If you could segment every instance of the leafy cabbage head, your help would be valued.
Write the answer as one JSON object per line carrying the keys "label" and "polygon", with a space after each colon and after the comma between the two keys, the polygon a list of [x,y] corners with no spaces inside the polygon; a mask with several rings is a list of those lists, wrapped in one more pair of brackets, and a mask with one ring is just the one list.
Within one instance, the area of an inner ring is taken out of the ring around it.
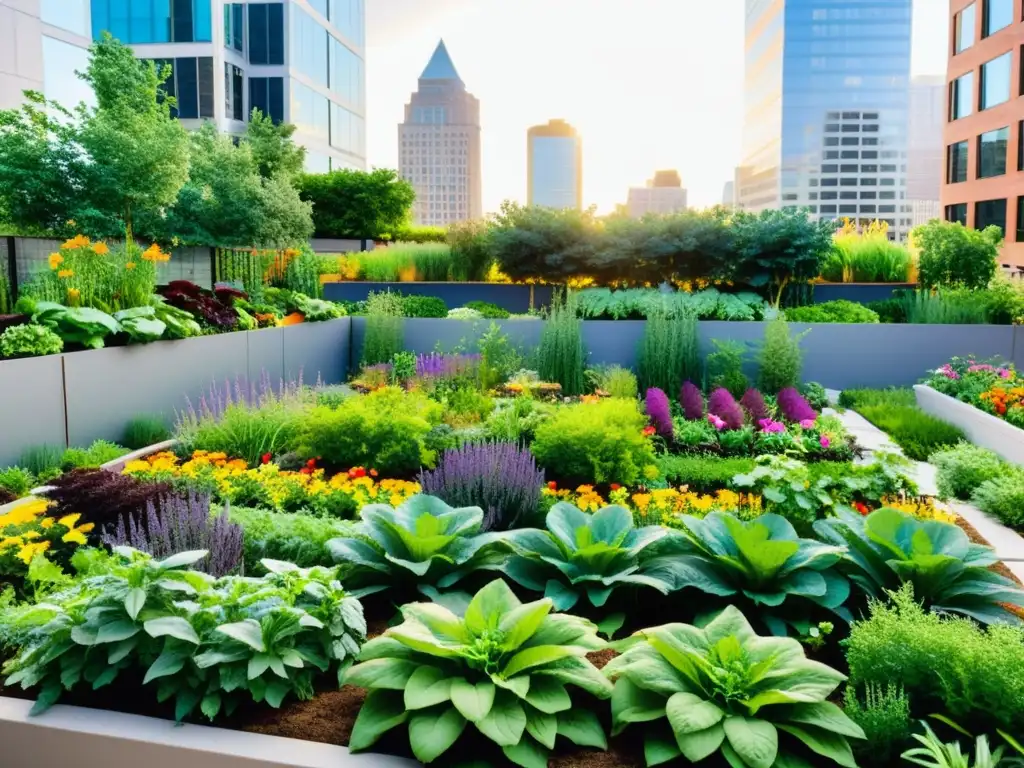
{"label": "leafy cabbage head", "polygon": [[985,624],[1002,622],[1020,623],[1019,617],[1006,606],[1024,607],[1024,592],[1014,582],[988,569],[998,561],[992,548],[971,542],[966,533],[956,524],[933,520],[923,521],[893,508],[882,508],[865,517],[852,512],[841,512],[838,517],[815,522],[815,532],[824,539],[846,547],[842,566],[849,576],[868,596],[878,599],[883,598],[886,591],[897,591],[903,583],[913,583],[915,597],[932,610],[963,614]]}
{"label": "leafy cabbage head", "polygon": [[780,766],[807,768],[833,762],[855,768],[849,738],[866,738],[863,730],[827,699],[846,677],[832,668],[806,658],[801,644],[796,639],[757,636],[739,609],[729,606],[703,628],[684,624],[669,624],[636,633],[625,653],[608,663],[602,671],[616,683],[612,697],[613,736],[633,723],[642,723],[647,766],[658,765],[682,756],[695,763],[718,753],[733,768],[770,768]]}
{"label": "leafy cabbage head", "polygon": [[569,503],[561,502],[553,506],[546,519],[547,530],[527,529],[514,532],[511,541],[517,553],[506,566],[507,575],[524,587],[543,593],[553,601],[556,610],[569,610],[585,595],[593,606],[603,607],[615,588],[625,586],[648,586],[667,594],[671,584],[662,578],[645,574],[650,546],[667,534],[668,530],[658,526],[635,528],[631,513],[622,506],[607,506],[590,516]]}
{"label": "leafy cabbage head", "polygon": [[507,533],[481,533],[484,512],[478,507],[452,508],[440,499],[425,495],[415,495],[396,508],[381,504],[367,505],[360,512],[361,521],[354,536],[332,539],[326,544],[335,561],[349,565],[352,581],[362,586],[354,592],[361,595],[413,583],[421,588],[450,587],[470,572],[480,569],[493,569],[504,561],[507,549],[503,542]]}
{"label": "leafy cabbage head", "polygon": [[415,603],[402,606],[403,623],[364,645],[357,664],[348,671],[346,682],[370,690],[355,723],[349,746],[354,752],[368,749],[392,728],[406,724],[412,749],[418,759],[427,764],[446,752],[469,725],[503,750],[506,760],[528,768],[547,765],[547,758],[559,734],[582,746],[607,748],[605,734],[593,711],[573,707],[566,685],[573,685],[596,698],[608,699],[613,686],[584,656],[604,647],[593,624],[579,617],[551,613],[553,605],[547,598],[523,605],[500,578],[487,585],[473,597],[462,618],[436,603]]}

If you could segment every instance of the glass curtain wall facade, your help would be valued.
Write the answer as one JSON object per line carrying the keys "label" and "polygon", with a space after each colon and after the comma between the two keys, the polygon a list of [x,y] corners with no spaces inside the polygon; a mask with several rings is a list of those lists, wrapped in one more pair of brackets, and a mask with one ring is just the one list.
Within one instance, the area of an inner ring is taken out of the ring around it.
{"label": "glass curtain wall facade", "polygon": [[94,39],[98,39],[104,30],[108,31],[116,38],[127,44],[148,44],[178,42],[210,42],[212,38],[212,0],[92,0],[92,26]]}

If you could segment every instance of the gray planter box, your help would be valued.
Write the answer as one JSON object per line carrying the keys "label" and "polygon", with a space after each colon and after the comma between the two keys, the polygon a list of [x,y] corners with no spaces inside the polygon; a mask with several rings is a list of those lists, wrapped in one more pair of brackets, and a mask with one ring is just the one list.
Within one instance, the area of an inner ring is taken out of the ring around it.
{"label": "gray planter box", "polygon": [[0,468],[14,464],[26,448],[43,444],[66,446],[66,427],[64,401],[63,355],[0,361]]}
{"label": "gray planter box", "polygon": [[956,426],[964,431],[972,443],[994,451],[1008,461],[1024,467],[1024,430],[968,404],[923,385],[914,386],[918,406],[924,411]]}
{"label": "gray planter box", "polygon": [[173,722],[133,715],[59,705],[39,717],[28,717],[32,702],[0,697],[0,742],[3,746],[2,764],[14,768],[53,768],[58,765],[79,768],[110,768],[114,766],[145,766],[149,768],[327,768],[411,768],[419,764],[409,760],[376,754],[352,755],[347,748],[285,738],[193,725],[176,726]]}

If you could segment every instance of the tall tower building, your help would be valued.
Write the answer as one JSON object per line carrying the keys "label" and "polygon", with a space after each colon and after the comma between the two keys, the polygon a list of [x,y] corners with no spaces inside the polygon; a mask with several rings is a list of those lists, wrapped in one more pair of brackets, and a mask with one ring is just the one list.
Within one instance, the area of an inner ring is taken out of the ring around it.
{"label": "tall tower building", "polygon": [[190,129],[212,120],[222,132],[241,135],[253,107],[277,121],[296,125],[295,141],[307,149],[307,172],[365,167],[365,0],[287,0],[283,2],[235,3],[216,0],[91,0],[91,34],[97,40],[105,30],[133,48],[137,57],[171,65],[173,72],[164,88],[177,98],[176,116]]}
{"label": "tall tower building", "polygon": [[807,207],[821,219],[881,219],[889,222],[892,235],[903,238],[911,227],[906,202],[908,107],[910,71],[912,0],[746,0],[745,105],[742,167],[738,170],[735,194],[738,207],[753,211],[785,207]]}
{"label": "tall tower building", "polygon": [[656,172],[653,178],[647,181],[646,186],[630,188],[628,194],[627,205],[631,218],[641,218],[647,214],[669,214],[684,211],[687,206],[687,191],[682,186],[680,174],[675,170],[663,170]]}
{"label": "tall tower building", "polygon": [[481,168],[481,137],[479,100],[467,91],[442,39],[419,79],[418,88],[405,108],[405,121],[399,125],[399,166],[401,175],[412,184],[417,193],[412,216],[417,224],[443,226],[456,222],[478,218],[483,216]]}
{"label": "tall tower building", "polygon": [[582,191],[583,167],[582,140],[576,129],[563,120],[555,119],[544,125],[534,126],[528,130],[527,151],[528,179],[528,204],[560,209],[571,208],[582,210]]}

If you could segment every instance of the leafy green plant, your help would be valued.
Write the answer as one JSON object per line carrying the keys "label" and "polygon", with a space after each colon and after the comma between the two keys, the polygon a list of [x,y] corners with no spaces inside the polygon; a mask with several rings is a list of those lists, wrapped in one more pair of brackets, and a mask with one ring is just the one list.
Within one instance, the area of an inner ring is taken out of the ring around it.
{"label": "leafy green plant", "polygon": [[299,512],[293,513],[284,513],[263,509],[232,506],[230,510],[230,521],[241,526],[243,533],[245,574],[263,573],[262,560],[267,559],[290,562],[302,567],[331,566],[333,561],[326,547],[327,542],[334,538],[354,535],[356,523],[337,519]]}
{"label": "leafy green plant", "polygon": [[128,453],[127,449],[119,445],[103,440],[96,440],[87,448],[69,448],[62,454],[61,467],[66,470],[79,469],[92,469],[101,467],[105,463],[112,461]]}
{"label": "leafy green plant", "polygon": [[765,324],[764,338],[757,352],[757,361],[759,366],[758,383],[759,389],[765,393],[774,395],[787,387],[798,387],[800,383],[803,363],[803,354],[800,348],[800,342],[809,331],[805,331],[799,334],[792,334],[785,319],[781,315]]}
{"label": "leafy green plant", "polygon": [[36,479],[32,472],[22,467],[14,466],[0,470],[0,491],[6,491],[16,499],[27,495],[30,490],[36,485]]}
{"label": "leafy green plant", "polygon": [[125,446],[132,450],[138,450],[170,439],[171,433],[163,417],[155,415],[144,415],[133,418],[126,425],[122,441]]}
{"label": "leafy green plant", "polygon": [[658,458],[657,463],[660,475],[668,483],[675,486],[687,486],[690,490],[700,493],[712,493],[720,489],[731,488],[733,477],[751,472],[755,466],[755,459],[742,457],[724,458],[716,456],[692,455],[677,455],[667,454]]}
{"label": "leafy green plant", "polygon": [[850,592],[849,582],[835,567],[841,560],[843,548],[799,537],[790,523],[780,515],[766,514],[751,521],[743,521],[730,514],[713,512],[702,519],[684,515],[678,522],[682,535],[666,539],[655,549],[674,578],[673,589],[696,588],[706,594],[732,602],[745,599],[753,603],[753,611],[774,635],[785,635],[791,626],[799,635],[807,635],[814,621],[806,601],[831,611],[848,621],[853,617],[842,607]]}
{"label": "leafy green plant", "polygon": [[741,398],[750,386],[750,382],[743,370],[747,348],[745,343],[733,340],[711,339],[716,351],[709,354],[706,361],[706,367],[709,391],[719,388],[726,388],[737,400]]}
{"label": "leafy green plant", "polygon": [[390,362],[395,353],[402,351],[404,343],[404,304],[400,295],[386,291],[384,292],[370,292],[366,302],[366,325],[361,359],[364,366]]}
{"label": "leafy green plant", "polygon": [[403,296],[402,303],[404,316],[412,318],[445,318],[448,314],[448,308],[444,300],[437,297],[415,295]]}
{"label": "leafy green plant", "polygon": [[937,468],[937,485],[940,496],[946,498],[969,499],[974,490],[984,482],[997,478],[1008,471],[1006,463],[993,451],[963,441],[950,449],[933,453],[929,458],[929,462]]}
{"label": "leafy green plant", "polygon": [[836,503],[830,491],[833,481],[831,477],[821,476],[813,481],[807,465],[795,459],[782,456],[761,456],[752,470],[745,474],[734,477],[732,483],[734,487],[763,496],[766,511],[772,512],[805,525],[829,513]]}
{"label": "leafy green plant", "polygon": [[302,410],[291,397],[268,398],[263,402],[250,405],[244,401],[228,404],[218,418],[210,414],[201,416],[183,415],[176,427],[175,434],[185,451],[200,449],[224,453],[233,458],[241,458],[251,465],[258,465],[265,454],[277,455],[295,446],[304,420]]}
{"label": "leafy green plant", "polygon": [[558,502],[546,516],[546,530],[527,529],[514,532],[510,540],[517,553],[505,566],[505,573],[520,585],[539,593],[552,600],[556,610],[570,610],[584,597],[596,608],[604,607],[616,588],[641,586],[653,588],[666,595],[671,589],[671,577],[657,570],[651,545],[667,534],[667,529],[657,526],[635,528],[631,512],[620,506],[607,506],[592,514],[586,514],[568,502]]}
{"label": "leafy green plant", "polygon": [[994,768],[1002,762],[1004,747],[998,747],[994,752],[990,749],[987,737],[983,735],[976,739],[973,761],[961,751],[961,747],[958,741],[944,743],[936,735],[928,723],[921,721],[925,734],[913,734],[912,738],[923,746],[905,751],[901,756],[905,761],[928,768]]}
{"label": "leafy green plant", "polygon": [[508,311],[491,302],[481,301],[470,301],[465,303],[466,308],[475,310],[479,312],[483,318],[490,319],[506,319],[511,315]]}
{"label": "leafy green plant", "polygon": [[820,538],[846,548],[842,568],[853,582],[872,598],[877,598],[907,582],[913,583],[916,597],[932,610],[966,615],[984,624],[995,622],[1018,622],[1012,606],[1024,607],[1024,592],[1011,580],[992,571],[987,567],[999,561],[990,547],[973,543],[957,525],[934,520],[922,521],[896,509],[882,508],[865,517],[854,512],[839,510],[837,517],[815,522],[814,529]]}
{"label": "leafy green plant", "polygon": [[585,393],[585,372],[587,352],[582,339],[582,321],[578,318],[575,293],[567,290],[565,294],[554,298],[550,307],[537,352],[538,372],[543,381],[558,382],[564,395],[580,395]]}
{"label": "leafy green plant", "polygon": [[638,384],[636,376],[629,369],[616,365],[587,370],[587,374],[595,388],[615,398],[635,399],[638,395]]}
{"label": "leafy green plant", "polygon": [[759,637],[738,609],[730,605],[703,628],[682,624],[669,624],[636,633],[625,653],[605,665],[604,673],[616,683],[612,696],[613,736],[633,723],[643,724],[646,765],[660,765],[681,756],[692,763],[718,754],[732,766],[762,767],[812,764],[803,757],[809,751],[843,766],[855,767],[849,739],[864,739],[864,731],[827,699],[845,678],[840,672],[807,658],[797,639]]}
{"label": "leafy green plant", "polygon": [[761,295],[751,292],[723,293],[713,286],[699,291],[666,293],[657,288],[630,288],[613,290],[606,288],[590,288],[580,291],[578,295],[580,313],[583,317],[593,319],[646,319],[659,312],[665,312],[671,316],[693,315],[702,320],[754,321],[763,319],[771,311]]}
{"label": "leafy green plant", "polygon": [[303,314],[305,322],[322,322],[346,316],[346,310],[336,303],[319,298],[314,298],[298,292],[291,293],[291,299],[297,311]]}
{"label": "leafy green plant", "polygon": [[818,304],[793,308],[785,310],[786,320],[797,323],[879,323],[879,317],[877,313],[861,304],[845,300],[837,300]]}
{"label": "leafy green plant", "polygon": [[52,302],[41,301],[36,303],[36,311],[32,318],[33,322],[50,328],[66,343],[78,343],[85,347],[94,349],[104,347],[104,337],[120,332],[121,327],[117,320],[105,312],[87,307],[68,307]]}
{"label": "leafy green plant", "polygon": [[119,323],[121,332],[126,333],[132,342],[145,343],[157,340],[163,337],[167,327],[165,323],[156,317],[156,310],[151,306],[146,305],[127,309],[114,313],[113,318]]}
{"label": "leafy green plant", "polygon": [[942,449],[954,446],[966,438],[962,430],[913,406],[878,405],[857,405],[857,411],[873,424],[887,433],[909,458],[919,461],[926,461],[930,455]]}
{"label": "leafy green plant", "polygon": [[522,604],[500,578],[487,585],[472,598],[462,618],[437,604],[417,603],[402,606],[403,623],[363,646],[359,663],[348,671],[346,683],[370,689],[353,729],[349,747],[355,752],[367,750],[391,729],[407,723],[409,741],[416,759],[429,764],[449,751],[470,723],[486,739],[501,748],[506,761],[528,768],[544,767],[559,735],[581,746],[607,749],[606,735],[595,713],[574,705],[566,688],[570,684],[599,699],[608,699],[613,687],[585,657],[586,652],[604,648],[593,624],[573,616],[553,614],[550,599]]}
{"label": "leafy green plant", "polygon": [[500,532],[482,533],[484,513],[479,507],[452,508],[439,498],[417,494],[396,508],[380,504],[365,505],[360,512],[361,523],[350,536],[334,538],[327,542],[327,549],[336,562],[350,564],[350,582],[361,585],[358,594],[364,595],[389,589],[409,592],[414,585],[426,594],[433,594],[435,588],[449,588],[474,571],[495,569],[505,562],[509,548],[504,542],[508,535]]}
{"label": "leafy green plant", "polygon": [[33,324],[8,327],[0,336],[0,356],[11,358],[37,356],[60,353],[63,349],[63,340],[55,333],[47,327]]}
{"label": "leafy green plant", "polygon": [[156,681],[157,700],[175,699],[175,719],[182,720],[198,707],[209,719],[231,711],[246,698],[278,708],[288,694],[311,699],[315,677],[334,668],[340,676],[358,652],[366,630],[361,604],[343,591],[332,569],[318,568],[304,571],[289,563],[263,562],[270,573],[261,579],[230,577],[217,580],[201,572],[183,569],[207,556],[205,551],[186,552],[158,561],[131,549],[118,547],[110,557],[94,549],[76,553],[72,561],[80,577],[42,603],[13,607],[0,616],[0,632],[19,653],[4,665],[6,685],[41,688],[33,712],[39,714],[56,702],[64,691],[86,683],[95,690],[110,684],[123,673],[145,673],[143,685]]}
{"label": "leafy green plant", "polygon": [[152,301],[156,318],[166,325],[165,337],[171,339],[182,339],[197,336],[202,333],[202,328],[189,312],[167,303],[163,296],[152,296]]}
{"label": "leafy green plant", "polygon": [[18,461],[18,465],[26,469],[40,479],[51,479],[60,474],[65,449],[59,446],[43,444],[26,448],[21,454]]}
{"label": "leafy green plant", "polygon": [[867,741],[854,744],[854,754],[863,761],[872,760],[879,764],[886,764],[896,756],[908,741],[911,731],[910,701],[904,690],[891,682],[887,687],[874,683],[864,685],[863,701],[858,697],[854,687],[848,684],[844,693],[844,711],[865,733]]}
{"label": "leafy green plant", "polygon": [[1000,228],[991,226],[982,231],[967,228],[958,223],[935,220],[916,228],[911,235],[912,240],[920,250],[918,260],[919,283],[927,289],[948,286],[960,286],[976,289],[984,289],[994,277],[1003,234]]}
{"label": "leafy green plant", "polygon": [[560,408],[537,426],[531,450],[539,463],[556,479],[572,483],[614,482],[623,485],[632,485],[654,464],[655,458],[651,440],[642,434],[648,420],[640,411],[638,401],[609,398],[597,403],[582,403]]}
{"label": "leafy green plant", "polygon": [[693,314],[671,314],[665,307],[651,312],[644,326],[644,334],[639,346],[637,372],[642,389],[658,388],[667,393],[678,393],[686,380],[702,381],[702,372],[698,345],[697,320]]}
{"label": "leafy green plant", "polygon": [[841,407],[857,409],[864,406],[880,405],[893,406],[916,406],[916,396],[911,388],[889,388],[887,389],[850,389],[841,391],[838,403]]}
{"label": "leafy green plant", "polygon": [[1000,476],[981,483],[974,491],[971,496],[972,503],[984,512],[993,516],[1016,529],[1024,528],[1024,470],[1016,469],[1009,469]]}
{"label": "leafy green plant", "polygon": [[475,344],[480,357],[480,363],[478,369],[479,385],[483,390],[488,390],[508,380],[514,373],[522,368],[523,356],[496,322],[492,321]]}

